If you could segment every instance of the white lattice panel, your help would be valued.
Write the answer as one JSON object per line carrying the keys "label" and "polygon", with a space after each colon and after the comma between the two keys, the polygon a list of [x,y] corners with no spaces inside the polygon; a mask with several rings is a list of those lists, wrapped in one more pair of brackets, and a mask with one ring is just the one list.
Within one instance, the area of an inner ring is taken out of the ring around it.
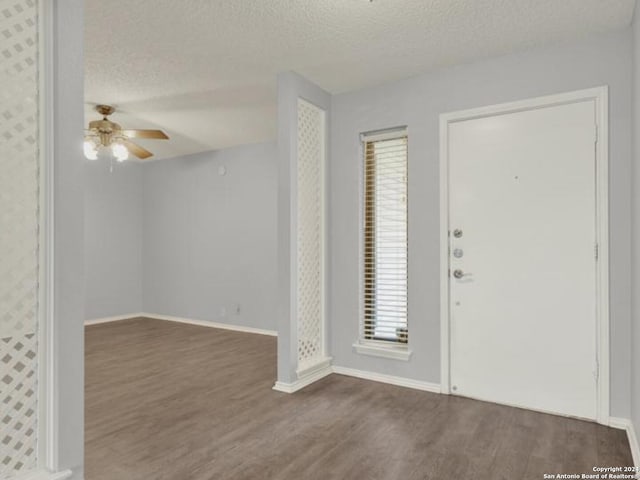
{"label": "white lattice panel", "polygon": [[298,368],[303,369],[323,359],[323,271],[323,177],[325,138],[325,112],[305,101],[299,99],[298,106],[298,160],[297,169],[298,173],[297,184],[297,265],[298,269],[297,288],[298,346]]}
{"label": "white lattice panel", "polygon": [[37,462],[37,357],[39,209],[38,92],[38,10],[36,0],[0,0],[0,253],[0,478],[7,478],[34,468]]}

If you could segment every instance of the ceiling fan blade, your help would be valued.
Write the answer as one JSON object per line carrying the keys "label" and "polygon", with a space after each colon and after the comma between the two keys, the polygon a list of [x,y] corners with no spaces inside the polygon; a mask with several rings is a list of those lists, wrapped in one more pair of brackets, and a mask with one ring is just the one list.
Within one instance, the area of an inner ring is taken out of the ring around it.
{"label": "ceiling fan blade", "polygon": [[130,153],[143,160],[153,156],[153,153],[138,145],[132,142],[125,140],[123,143]]}
{"label": "ceiling fan blade", "polygon": [[163,131],[159,130],[130,129],[128,130],[123,130],[122,133],[126,136],[130,138],[156,139],[170,139]]}

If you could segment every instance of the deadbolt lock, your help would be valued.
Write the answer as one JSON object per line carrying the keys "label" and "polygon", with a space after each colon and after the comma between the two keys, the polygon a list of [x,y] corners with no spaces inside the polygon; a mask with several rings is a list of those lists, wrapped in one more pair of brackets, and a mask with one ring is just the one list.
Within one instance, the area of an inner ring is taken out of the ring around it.
{"label": "deadbolt lock", "polygon": [[453,236],[456,238],[461,238],[463,234],[463,233],[461,229],[455,229],[453,232]]}

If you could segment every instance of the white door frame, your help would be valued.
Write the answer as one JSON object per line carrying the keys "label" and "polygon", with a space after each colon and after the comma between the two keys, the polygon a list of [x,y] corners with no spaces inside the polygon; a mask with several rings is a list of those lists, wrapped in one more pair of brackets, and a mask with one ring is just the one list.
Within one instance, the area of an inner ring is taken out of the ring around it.
{"label": "white door frame", "polygon": [[54,118],[55,101],[54,97],[55,77],[55,2],[40,0],[38,4],[39,38],[39,116],[40,136],[39,140],[40,152],[39,156],[40,176],[40,223],[39,276],[40,288],[39,292],[38,335],[39,374],[38,407],[38,469],[34,472],[28,472],[25,478],[60,480],[71,476],[71,470],[59,471],[59,388],[57,334],[55,329],[54,288],[54,140],[55,133]]}
{"label": "white door frame", "polygon": [[554,95],[442,114],[440,118],[440,237],[441,345],[441,392],[450,395],[450,313],[449,250],[449,124],[461,121],[591,100],[595,101],[597,129],[596,160],[596,236],[594,248],[598,258],[596,265],[596,354],[598,380],[597,387],[597,423],[609,425],[609,391],[610,387],[609,368],[609,254],[608,235],[609,231],[608,214],[608,86],[593,88]]}

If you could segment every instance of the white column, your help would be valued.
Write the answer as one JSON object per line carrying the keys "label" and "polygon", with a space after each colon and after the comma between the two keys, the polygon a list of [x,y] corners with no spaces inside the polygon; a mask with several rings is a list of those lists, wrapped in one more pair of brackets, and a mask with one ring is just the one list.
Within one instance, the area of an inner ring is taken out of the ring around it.
{"label": "white column", "polygon": [[278,349],[278,379],[274,389],[291,393],[331,373],[327,339],[327,323],[326,271],[327,267],[326,204],[327,198],[326,175],[331,95],[292,71],[278,77],[279,230],[279,314]]}

